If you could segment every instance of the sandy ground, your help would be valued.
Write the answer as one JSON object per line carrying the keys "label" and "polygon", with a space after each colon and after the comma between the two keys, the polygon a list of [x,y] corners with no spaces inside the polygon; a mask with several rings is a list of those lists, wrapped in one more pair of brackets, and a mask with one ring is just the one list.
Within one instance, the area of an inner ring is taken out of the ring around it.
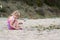
{"label": "sandy ground", "polygon": [[4,30],[0,31],[0,40],[60,40],[60,30],[58,30],[54,29],[54,30],[47,31],[47,30],[39,32],[37,31],[30,31],[18,30],[19,31],[15,30],[13,31],[11,30]]}
{"label": "sandy ground", "polygon": [[[28,19],[20,20],[18,21],[24,23],[19,26],[22,26],[24,28],[28,28],[37,26],[48,27],[51,25],[59,25],[60,27],[60,18],[48,18],[44,19]],[[7,19],[5,18],[0,18],[0,27],[1,25],[0,30],[3,29],[7,28]]]}
{"label": "sandy ground", "polygon": [[[14,31],[10,30],[6,30],[7,28],[7,21],[6,20],[8,19],[4,19],[0,18],[0,40],[60,40],[60,29],[47,30],[41,31],[40,32],[36,30],[27,30],[32,28],[29,27],[32,27],[33,25],[33,27],[41,25],[44,27],[49,27],[51,24],[56,25],[60,25],[60,18],[54,18],[50,19],[52,18],[48,19],[31,19],[19,20],[19,22],[23,22],[23,24],[21,26],[25,29],[23,30],[12,30]],[[27,29],[25,28],[28,27]]]}

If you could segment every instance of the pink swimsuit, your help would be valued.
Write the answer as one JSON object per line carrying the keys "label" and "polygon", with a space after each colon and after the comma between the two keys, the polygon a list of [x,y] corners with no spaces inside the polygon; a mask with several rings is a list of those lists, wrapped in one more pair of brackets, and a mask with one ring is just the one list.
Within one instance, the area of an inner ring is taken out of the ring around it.
{"label": "pink swimsuit", "polygon": [[[8,24],[8,29],[11,30],[16,30],[16,29],[10,26],[10,21],[12,21],[13,19],[14,23],[13,21],[14,25],[16,25],[16,21],[13,16],[9,18],[7,22]],[[19,29],[22,30],[22,28]]]}
{"label": "pink swimsuit", "polygon": [[14,24],[15,22],[13,15],[10,19],[9,18],[7,22],[8,24],[8,29],[10,30],[14,30],[16,29],[10,26],[10,21],[13,20],[14,20]]}

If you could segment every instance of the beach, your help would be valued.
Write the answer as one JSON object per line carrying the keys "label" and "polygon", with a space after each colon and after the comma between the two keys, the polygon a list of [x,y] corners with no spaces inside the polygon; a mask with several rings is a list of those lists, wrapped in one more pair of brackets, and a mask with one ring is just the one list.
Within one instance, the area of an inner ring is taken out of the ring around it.
{"label": "beach", "polygon": [[53,18],[39,19],[28,19],[20,20],[19,18],[19,22],[23,22],[23,24],[21,24],[21,25],[23,29],[24,30],[8,30],[7,27],[7,18],[0,18],[0,39],[3,40],[60,40],[60,29],[53,29],[49,30],[47,29],[39,31],[34,27],[38,26],[42,26],[44,28],[45,27],[49,27],[50,25],[54,25],[58,27],[59,27],[60,23],[60,18]]}

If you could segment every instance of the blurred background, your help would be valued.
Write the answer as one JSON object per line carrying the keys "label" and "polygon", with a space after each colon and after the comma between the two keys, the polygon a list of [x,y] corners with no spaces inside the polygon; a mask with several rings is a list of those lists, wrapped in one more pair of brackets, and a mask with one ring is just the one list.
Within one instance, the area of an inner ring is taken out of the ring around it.
{"label": "blurred background", "polygon": [[[60,0],[0,0],[0,39],[3,40],[60,40]],[[24,29],[20,31],[21,30],[16,31],[18,30],[13,31],[9,31],[8,28],[7,21],[7,17],[14,11],[16,10],[20,10],[19,11],[21,14],[20,19],[18,19],[18,21],[24,23],[18,26],[20,26]]]}
{"label": "blurred background", "polygon": [[0,0],[0,17],[8,17],[13,11],[18,10],[19,10],[21,14],[21,18],[49,18],[60,17],[60,0]]}

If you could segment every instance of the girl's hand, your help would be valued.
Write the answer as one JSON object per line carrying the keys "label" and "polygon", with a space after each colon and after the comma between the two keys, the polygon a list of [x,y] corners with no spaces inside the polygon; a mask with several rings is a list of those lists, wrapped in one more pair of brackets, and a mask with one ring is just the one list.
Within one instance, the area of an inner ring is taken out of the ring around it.
{"label": "girl's hand", "polygon": [[18,24],[22,24],[24,23],[20,23]]}
{"label": "girl's hand", "polygon": [[19,30],[18,26],[17,28],[14,29]]}

